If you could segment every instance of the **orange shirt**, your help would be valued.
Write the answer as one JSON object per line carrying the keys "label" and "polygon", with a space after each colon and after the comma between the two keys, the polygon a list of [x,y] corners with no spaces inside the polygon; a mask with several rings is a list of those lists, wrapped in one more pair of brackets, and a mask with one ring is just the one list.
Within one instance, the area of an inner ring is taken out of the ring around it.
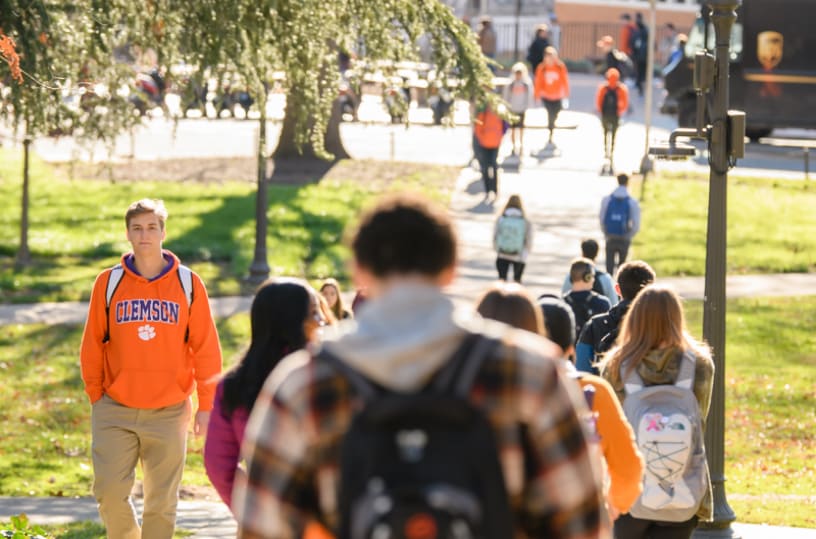
{"label": "orange shirt", "polygon": [[501,144],[504,132],[503,120],[493,110],[488,107],[477,114],[474,123],[474,133],[481,147],[491,149],[498,148]]}
{"label": "orange shirt", "polygon": [[547,61],[540,63],[536,70],[534,81],[534,90],[536,99],[559,100],[569,97],[569,85],[568,74],[566,66],[562,61],[559,60],[547,66]]}
{"label": "orange shirt", "polygon": [[[80,350],[80,361],[85,390],[92,404],[106,394],[121,405],[144,409],[159,408],[179,403],[191,395],[193,388],[197,390],[200,412],[212,409],[215,387],[213,379],[221,370],[221,350],[205,287],[199,276],[193,273],[193,302],[189,308],[177,271],[179,259],[168,251],[164,251],[165,258],[171,260],[171,267],[154,280],[149,280],[132,271],[125,262],[128,255],[122,257],[123,276],[111,299],[109,317],[110,341],[103,343],[107,326],[105,308],[106,290],[110,268],[99,274],[92,290],[88,315]],[[189,327],[189,337],[185,343],[185,333]]]}
{"label": "orange shirt", "polygon": [[634,434],[611,385],[601,377],[583,373],[578,380],[582,388],[588,385],[595,387],[595,395],[592,408],[593,412],[597,412],[596,424],[603,456],[606,461],[610,482],[607,502],[622,514],[627,513],[642,492],[643,460],[636,446]]}
{"label": "orange shirt", "polygon": [[[628,89],[624,84],[616,83],[615,85],[615,89],[617,93],[617,110],[619,119],[628,110]],[[602,106],[607,87],[610,86],[610,83],[604,83],[599,86],[596,95],[596,108],[599,113],[602,112]]]}

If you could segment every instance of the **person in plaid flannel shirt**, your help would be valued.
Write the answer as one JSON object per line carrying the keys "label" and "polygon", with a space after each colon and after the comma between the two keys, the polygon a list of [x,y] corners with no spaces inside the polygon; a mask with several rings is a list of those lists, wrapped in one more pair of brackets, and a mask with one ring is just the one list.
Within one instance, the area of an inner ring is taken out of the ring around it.
{"label": "person in plaid flannel shirt", "polygon": [[[557,365],[558,352],[552,343],[534,334],[480,318],[475,312],[458,310],[442,290],[455,276],[457,242],[454,227],[445,209],[415,195],[402,194],[385,198],[363,217],[353,239],[355,286],[365,287],[370,298],[355,321],[325,334],[322,345],[374,382],[394,391],[413,391],[423,387],[451,356],[468,333],[483,333],[501,342],[482,364],[471,388],[471,401],[484,410],[493,425],[518,537],[565,539],[604,538],[600,470],[589,449],[583,414],[587,408],[579,388]],[[315,349],[298,351],[284,359],[267,380],[250,416],[242,451],[247,463],[247,475],[236,483],[233,498],[240,538],[299,538],[316,520],[332,531],[338,525],[337,499],[339,446],[354,414],[357,399],[351,384],[329,364],[315,359]]]}

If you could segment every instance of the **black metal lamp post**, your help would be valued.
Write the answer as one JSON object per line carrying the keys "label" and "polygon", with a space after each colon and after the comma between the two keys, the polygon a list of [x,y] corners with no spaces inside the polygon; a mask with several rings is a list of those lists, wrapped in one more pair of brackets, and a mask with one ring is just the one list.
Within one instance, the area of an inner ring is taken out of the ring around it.
{"label": "black metal lamp post", "polygon": [[[673,132],[667,146],[657,146],[650,149],[651,154],[671,158],[682,158],[694,153],[693,147],[675,142],[678,137],[707,139],[710,158],[710,173],[703,323],[703,338],[711,347],[715,364],[714,387],[705,436],[705,442],[713,489],[714,519],[709,523],[701,523],[694,535],[695,538],[739,538],[730,525],[737,517],[726,501],[724,467],[725,388],[726,277],[727,173],[734,160],[744,154],[745,117],[743,112],[729,111],[729,48],[731,32],[741,0],[706,0],[715,32],[715,57],[700,51],[695,60],[695,83],[698,93],[697,129],[678,129]],[[710,89],[712,93],[708,109],[710,124],[703,126],[705,95]]]}
{"label": "black metal lamp post", "polygon": [[738,148],[743,144],[744,130],[744,120],[741,132],[732,128],[729,112],[729,48],[731,32],[741,0],[708,0],[715,32],[715,56],[716,76],[710,112],[711,127],[709,148],[710,156],[710,174],[705,283],[703,315],[703,338],[711,346],[715,364],[715,375],[711,407],[707,422],[705,441],[714,497],[714,522],[702,524],[695,533],[695,537],[728,538],[739,537],[730,527],[737,517],[726,500],[724,466],[726,303],[726,247],[727,175],[735,144]]}
{"label": "black metal lamp post", "polygon": [[267,260],[267,235],[268,221],[267,217],[268,203],[268,182],[266,164],[267,159],[266,152],[267,137],[266,132],[266,90],[264,90],[259,123],[258,140],[257,183],[256,208],[255,217],[256,223],[254,257],[249,269],[249,274],[246,280],[249,284],[258,286],[269,277],[270,269]]}

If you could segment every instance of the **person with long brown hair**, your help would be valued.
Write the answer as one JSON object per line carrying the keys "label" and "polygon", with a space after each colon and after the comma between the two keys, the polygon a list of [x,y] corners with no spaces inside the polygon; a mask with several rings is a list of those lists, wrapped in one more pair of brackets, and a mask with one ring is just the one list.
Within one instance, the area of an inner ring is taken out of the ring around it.
{"label": "person with long brown hair", "polygon": [[534,298],[529,291],[517,283],[497,283],[487,290],[477,303],[476,310],[482,317],[502,322],[513,327],[541,335],[546,335],[541,311],[537,306]]}
{"label": "person with long brown hair", "polygon": [[533,239],[533,225],[526,217],[520,196],[514,193],[509,198],[494,226],[493,241],[494,248],[497,253],[496,263],[499,279],[503,281],[507,280],[509,267],[512,263],[514,281],[520,283],[527,259],[532,247]]}
{"label": "person with long brown hair", "polygon": [[346,308],[342,297],[340,287],[338,281],[333,278],[326,278],[320,288],[320,293],[325,299],[335,319],[339,321],[346,319],[353,318],[352,311]]}
{"label": "person with long brown hair", "polygon": [[[626,397],[624,382],[631,371],[635,371],[642,380],[644,386],[673,385],[678,379],[682,363],[689,357],[693,358],[695,366],[692,389],[699,405],[701,419],[704,427],[709,410],[713,385],[714,367],[709,348],[692,337],[687,330],[681,299],[671,288],[659,285],[649,285],[642,290],[633,301],[623,321],[617,342],[601,362],[601,375],[610,382],[623,405]],[[695,516],[683,522],[670,522],[635,518],[630,514],[622,515],[615,523],[615,538],[630,539],[653,537],[680,539],[689,539],[697,525],[698,519],[710,520],[712,513],[711,493],[702,500]]]}

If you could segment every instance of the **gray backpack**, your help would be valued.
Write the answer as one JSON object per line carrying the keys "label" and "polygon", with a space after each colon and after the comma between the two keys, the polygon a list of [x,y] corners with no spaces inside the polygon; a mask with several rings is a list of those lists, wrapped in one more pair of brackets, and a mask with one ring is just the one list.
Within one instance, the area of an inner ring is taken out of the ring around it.
{"label": "gray backpack", "polygon": [[[624,379],[626,397],[623,407],[626,416],[634,430],[638,447],[643,456],[645,463],[642,494],[631,509],[629,514],[640,519],[674,522],[682,522],[690,519],[696,514],[706,493],[711,489],[704,445],[701,413],[693,388],[696,359],[689,350],[683,356],[678,377],[674,385],[657,385],[646,387],[634,368]],[[626,361],[621,366],[621,373],[626,372]]]}

